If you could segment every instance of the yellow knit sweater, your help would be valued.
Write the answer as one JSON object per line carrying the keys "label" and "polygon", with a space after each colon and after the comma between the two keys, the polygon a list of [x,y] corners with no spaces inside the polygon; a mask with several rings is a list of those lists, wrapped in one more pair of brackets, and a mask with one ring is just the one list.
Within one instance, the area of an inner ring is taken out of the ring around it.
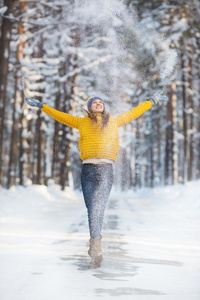
{"label": "yellow knit sweater", "polygon": [[80,134],[79,143],[79,147],[81,159],[84,160],[90,158],[105,158],[110,159],[116,161],[119,149],[119,136],[118,127],[122,126],[132,121],[142,115],[145,111],[149,110],[152,106],[151,101],[146,101],[131,110],[118,115],[115,117],[110,117],[107,127],[101,130],[101,114],[98,114],[97,117],[98,122],[94,123],[88,116],[84,117],[76,117],[66,113],[61,112],[52,108],[45,104],[43,106],[41,110],[61,123],[74,128],[78,129]]}

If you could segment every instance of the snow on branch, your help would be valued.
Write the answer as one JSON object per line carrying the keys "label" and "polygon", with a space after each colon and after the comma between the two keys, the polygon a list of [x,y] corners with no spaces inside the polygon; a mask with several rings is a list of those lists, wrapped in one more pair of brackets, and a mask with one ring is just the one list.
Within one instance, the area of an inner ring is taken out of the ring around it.
{"label": "snow on branch", "polygon": [[55,5],[55,3],[48,3],[43,1],[35,0],[24,0],[26,1],[22,0],[18,2],[34,3],[38,3],[44,5],[42,6],[46,6],[55,10],[59,10],[58,3]]}
{"label": "snow on branch", "polygon": [[0,14],[2,15],[7,11],[8,7],[7,6],[3,6],[5,7],[0,8]]}

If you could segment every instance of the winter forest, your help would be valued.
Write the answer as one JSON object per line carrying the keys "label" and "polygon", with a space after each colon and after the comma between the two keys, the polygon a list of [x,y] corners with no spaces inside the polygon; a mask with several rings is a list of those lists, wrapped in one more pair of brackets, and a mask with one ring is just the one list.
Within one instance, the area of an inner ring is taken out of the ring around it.
{"label": "winter forest", "polygon": [[200,178],[200,0],[145,0],[131,1],[109,0],[105,1],[87,0],[16,1],[12,0],[0,0],[0,123],[0,186],[8,188],[14,185],[48,184],[53,182],[63,189],[67,186],[80,189],[80,172],[81,163],[78,147],[78,131],[58,123],[38,109],[31,109],[24,100],[25,96],[33,97],[58,110],[77,116],[85,116],[84,107],[89,96],[98,96],[104,99],[110,114],[114,115],[127,111],[141,103],[158,90],[162,90],[169,100],[152,108],[141,117],[120,129],[120,152],[115,167],[115,186],[123,191],[145,187],[152,187],[184,183]]}

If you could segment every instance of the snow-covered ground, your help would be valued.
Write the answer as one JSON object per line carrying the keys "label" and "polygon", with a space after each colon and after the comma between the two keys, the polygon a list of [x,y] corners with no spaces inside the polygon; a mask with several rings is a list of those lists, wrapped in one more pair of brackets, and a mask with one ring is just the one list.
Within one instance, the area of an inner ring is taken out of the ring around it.
{"label": "snow-covered ground", "polygon": [[148,189],[120,194],[113,188],[109,203],[106,212],[103,233],[103,244],[104,260],[100,269],[88,270],[89,258],[87,254],[89,237],[86,211],[81,193],[76,193],[69,189],[63,192],[60,191],[58,186],[52,185],[47,188],[43,186],[18,187],[8,190],[0,189],[0,300],[37,300],[96,299],[113,299],[113,295],[119,299],[200,300],[200,181],[195,181],[187,184],[162,188]]}

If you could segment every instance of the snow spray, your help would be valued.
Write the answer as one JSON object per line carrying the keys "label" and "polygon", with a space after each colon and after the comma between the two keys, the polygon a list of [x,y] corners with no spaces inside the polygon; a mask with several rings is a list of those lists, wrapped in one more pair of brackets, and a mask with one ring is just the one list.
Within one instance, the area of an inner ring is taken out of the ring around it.
{"label": "snow spray", "polygon": [[[172,73],[176,62],[176,51],[170,48],[170,42],[161,35],[156,28],[156,22],[152,19],[147,18],[140,21],[136,12],[133,8],[126,5],[125,1],[115,0],[88,0],[84,1],[80,0],[75,0],[73,7],[69,10],[64,11],[61,19],[61,23],[67,21],[71,24],[76,28],[80,35],[79,46],[77,50],[75,46],[74,49],[78,55],[78,66],[83,65],[79,70],[79,75],[82,72],[89,72],[90,76],[93,80],[94,84],[92,88],[98,91],[98,95],[114,106],[116,112],[121,112],[122,100],[124,96],[130,98],[137,96],[138,85],[143,91],[147,90],[148,96],[152,94],[151,88],[153,85],[153,80],[151,75],[154,69],[160,78],[159,81],[160,85],[164,85]],[[77,84],[81,86],[82,78],[80,75]],[[129,108],[128,107],[124,101],[123,104],[123,109]],[[65,39],[66,35],[63,35],[63,39]]]}

